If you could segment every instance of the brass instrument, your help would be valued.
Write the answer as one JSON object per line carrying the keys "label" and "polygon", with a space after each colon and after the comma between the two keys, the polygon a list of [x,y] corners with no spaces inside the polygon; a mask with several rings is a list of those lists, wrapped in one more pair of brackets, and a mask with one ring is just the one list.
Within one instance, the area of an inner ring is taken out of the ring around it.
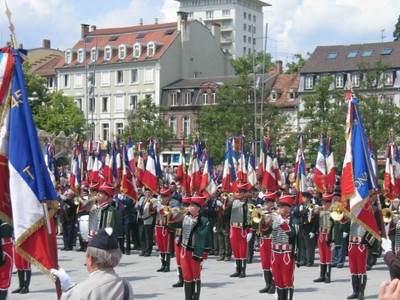
{"label": "brass instrument", "polygon": [[314,205],[313,203],[309,203],[307,204],[307,208],[310,212],[314,212],[314,214],[318,214],[322,209],[322,207],[318,205]]}
{"label": "brass instrument", "polygon": [[254,204],[250,203],[248,205],[248,210],[249,212],[253,212],[256,208],[256,206]]}
{"label": "brass instrument", "polygon": [[275,215],[276,216],[280,214],[276,211],[268,211],[264,213],[262,210],[258,209],[254,209],[252,212],[252,221],[257,224],[259,224],[263,219],[267,222],[268,222],[272,221],[272,217]]}
{"label": "brass instrument", "polygon": [[382,215],[384,223],[389,223],[393,221],[393,219],[398,219],[400,214],[396,213],[389,208],[385,208],[383,209],[382,210]]}
{"label": "brass instrument", "polygon": [[340,202],[335,202],[331,205],[330,210],[330,216],[333,220],[338,221],[340,221],[344,216],[344,205]]}
{"label": "brass instrument", "polygon": [[175,207],[173,208],[169,206],[164,206],[164,211],[165,215],[173,214],[177,214],[178,213],[183,212],[185,213],[189,211],[189,209],[188,207],[184,207],[180,208],[181,207]]}
{"label": "brass instrument", "polygon": [[220,198],[224,201],[228,200],[229,198],[229,193],[225,192],[223,192],[222,194],[221,192]]}

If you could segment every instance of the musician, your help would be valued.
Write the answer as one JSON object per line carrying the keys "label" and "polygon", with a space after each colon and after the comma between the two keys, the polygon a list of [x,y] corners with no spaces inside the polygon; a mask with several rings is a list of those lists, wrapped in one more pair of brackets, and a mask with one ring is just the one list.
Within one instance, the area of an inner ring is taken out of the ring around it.
{"label": "musician", "polygon": [[230,241],[230,224],[231,206],[233,199],[228,193],[224,192],[219,195],[215,200],[216,216],[216,225],[215,227],[217,235],[218,241],[218,249],[219,251],[217,261],[230,261],[232,254],[232,249]]}
{"label": "musician", "polygon": [[[331,283],[332,256],[332,252],[335,246],[332,235],[333,233],[333,226],[334,222],[330,214],[330,209],[333,197],[333,194],[329,193],[324,193],[322,199],[322,210],[317,214],[316,218],[319,224],[318,235],[318,245],[320,260],[320,274],[319,278],[315,279],[314,282],[320,282]],[[314,209],[314,210],[318,209],[319,211],[319,207]]]}
{"label": "musician", "polygon": [[209,224],[207,218],[200,215],[200,211],[206,200],[203,195],[197,193],[192,196],[190,201],[188,213],[184,215],[183,222],[171,224],[171,226],[182,226],[182,234],[180,244],[182,248],[180,254],[181,258],[182,270],[184,282],[185,300],[200,299],[201,281],[201,263],[206,256],[209,250],[208,246],[209,242],[208,228]]}
{"label": "musician", "polygon": [[[13,227],[8,224],[0,219],[0,280],[0,299],[7,299],[8,289],[11,283],[11,277],[13,265],[13,243],[12,239],[13,231]],[[20,282],[21,291],[23,287],[24,282]],[[18,274],[19,278],[21,276]]]}
{"label": "musician", "polygon": [[251,217],[249,214],[248,203],[247,205],[248,191],[250,188],[249,182],[239,182],[237,187],[238,195],[236,195],[231,205],[230,230],[230,237],[231,245],[236,264],[236,271],[229,277],[237,277],[242,278],[246,277],[246,265],[248,242],[252,236],[249,220]]}
{"label": "musician", "polygon": [[86,229],[88,224],[88,219],[89,213],[96,200],[96,199],[89,195],[89,188],[83,184],[80,188],[81,192],[80,197],[75,198],[75,204],[78,204],[77,211],[77,230],[80,248],[76,251],[79,251],[85,252],[87,247],[88,240],[87,231],[85,231],[85,227]]}
{"label": "musician", "polygon": [[286,194],[282,194],[279,199],[277,206],[278,206],[278,214],[274,214],[272,218],[272,226],[265,232],[272,235],[272,252],[271,256],[272,266],[272,273],[277,290],[278,300],[282,300],[293,299],[294,285],[293,286],[294,280],[295,256],[296,232],[295,227],[291,224],[290,213],[291,207],[293,206],[295,199],[295,195]]}
{"label": "musician", "polygon": [[75,196],[76,198],[75,191],[70,188],[66,190],[65,194],[61,196],[61,200],[60,207],[61,208],[60,217],[63,229],[63,236],[64,248],[61,250],[70,251],[73,249],[75,231],[75,226],[77,209],[78,205],[75,202]]}
{"label": "musician", "polygon": [[[260,192],[258,188],[254,187],[252,187],[249,192],[248,205],[250,205],[254,207],[259,203],[259,197],[258,197]],[[248,242],[248,246],[247,263],[250,264],[251,264],[254,256],[254,248],[257,236],[256,234],[253,234]]]}
{"label": "musician", "polygon": [[89,240],[95,236],[100,228],[112,227],[114,233],[118,240],[123,239],[123,235],[120,215],[116,208],[111,205],[114,194],[114,188],[106,183],[103,183],[100,188],[97,197],[98,205],[93,207],[89,215]]}
{"label": "musician", "polygon": [[[266,286],[262,289],[258,291],[261,293],[275,294],[275,283],[273,279],[271,268],[272,238],[270,233],[267,233],[267,231],[270,227],[272,223],[272,216],[275,211],[275,202],[277,198],[277,192],[270,191],[266,191],[262,200],[261,211],[264,215],[261,219],[257,229],[259,232],[260,258],[263,271],[263,275]],[[269,216],[268,218],[264,216],[266,215]]]}
{"label": "musician", "polygon": [[157,200],[153,195],[150,189],[145,188],[143,196],[139,198],[135,206],[138,212],[139,234],[140,243],[141,247],[141,253],[138,255],[147,257],[151,256],[153,248],[154,225],[156,213],[156,206],[152,204]]}
{"label": "musician", "polygon": [[159,193],[159,201],[156,201],[155,204],[157,208],[157,212],[155,224],[155,238],[158,248],[160,255],[161,262],[162,266],[156,272],[170,272],[170,233],[167,222],[167,216],[166,209],[172,210],[172,208],[180,208],[180,201],[171,199],[172,193],[168,187],[162,187]]}

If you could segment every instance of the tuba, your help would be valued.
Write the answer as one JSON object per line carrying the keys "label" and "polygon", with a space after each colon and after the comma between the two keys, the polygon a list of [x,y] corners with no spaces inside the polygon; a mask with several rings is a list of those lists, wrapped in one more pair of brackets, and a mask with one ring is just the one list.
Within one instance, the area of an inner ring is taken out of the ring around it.
{"label": "tuba", "polygon": [[336,202],[332,204],[330,208],[330,216],[333,220],[338,221],[342,220],[342,219],[344,216],[344,205],[340,202]]}

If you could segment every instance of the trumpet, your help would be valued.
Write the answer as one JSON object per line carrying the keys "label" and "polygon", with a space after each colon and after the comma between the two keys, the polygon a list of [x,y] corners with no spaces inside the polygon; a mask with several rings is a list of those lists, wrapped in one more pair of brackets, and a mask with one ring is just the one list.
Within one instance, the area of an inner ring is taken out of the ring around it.
{"label": "trumpet", "polygon": [[384,223],[389,223],[395,219],[395,218],[397,219],[399,218],[399,214],[394,213],[390,208],[386,208],[382,209],[382,215]]}
{"label": "trumpet", "polygon": [[330,208],[330,216],[333,220],[338,221],[340,221],[344,216],[344,206],[343,204],[339,202],[336,202],[332,204]]}
{"label": "trumpet", "polygon": [[318,205],[316,205],[312,203],[308,203],[307,205],[307,209],[311,212],[315,212],[313,213],[318,214],[322,209],[322,207]]}
{"label": "trumpet", "polygon": [[228,200],[229,198],[229,193],[227,192],[223,192],[222,194],[221,192],[220,198],[224,201]]}
{"label": "trumpet", "polygon": [[182,207],[184,208],[176,207],[164,206],[164,213],[167,215],[172,214],[176,214],[182,212],[186,212],[190,209],[187,207]]}
{"label": "trumpet", "polygon": [[248,211],[250,212],[254,212],[252,211],[256,210],[256,206],[254,204],[250,203],[248,205]]}
{"label": "trumpet", "polygon": [[270,211],[264,212],[258,209],[254,209],[252,212],[252,222],[259,224],[263,219],[267,222],[269,222],[271,221],[273,216],[276,216],[280,214],[276,211]]}

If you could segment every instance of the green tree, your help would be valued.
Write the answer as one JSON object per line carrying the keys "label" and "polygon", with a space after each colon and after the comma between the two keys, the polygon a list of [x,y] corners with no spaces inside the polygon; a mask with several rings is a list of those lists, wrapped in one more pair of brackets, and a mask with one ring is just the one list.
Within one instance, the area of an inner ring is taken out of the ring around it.
{"label": "green tree", "polygon": [[158,106],[150,99],[144,99],[138,103],[136,110],[131,112],[128,116],[128,124],[124,131],[124,135],[123,138],[126,139],[130,135],[133,140],[146,139],[152,137],[157,139],[160,146],[160,150],[164,149],[169,143],[172,138],[173,140],[173,134],[171,129],[167,122],[161,117],[161,112],[168,109],[164,107]]}
{"label": "green tree", "polygon": [[400,39],[400,17],[399,15],[398,20],[395,26],[395,29],[393,33],[394,41],[399,41]]}
{"label": "green tree", "polygon": [[[302,68],[308,60],[307,58],[303,58],[301,54],[294,54],[294,59],[295,57],[296,61],[289,63],[286,64],[286,69],[285,74],[298,74]],[[309,56],[311,55],[308,51],[307,55]]]}
{"label": "green tree", "polygon": [[[269,68],[274,66],[271,60],[271,56],[268,52],[267,54],[262,53],[254,55],[250,54],[231,60],[231,62],[236,74],[239,75],[246,75],[254,73],[260,74],[264,72],[264,73],[268,73]],[[264,64],[264,69],[263,67]]]}
{"label": "green tree", "polygon": [[49,94],[50,101],[42,103],[42,105],[38,106],[36,114],[33,116],[37,127],[51,133],[57,134],[63,131],[67,136],[71,134],[77,134],[82,135],[84,132],[86,122],[82,111],[73,103],[73,97],[64,96],[61,91]]}

